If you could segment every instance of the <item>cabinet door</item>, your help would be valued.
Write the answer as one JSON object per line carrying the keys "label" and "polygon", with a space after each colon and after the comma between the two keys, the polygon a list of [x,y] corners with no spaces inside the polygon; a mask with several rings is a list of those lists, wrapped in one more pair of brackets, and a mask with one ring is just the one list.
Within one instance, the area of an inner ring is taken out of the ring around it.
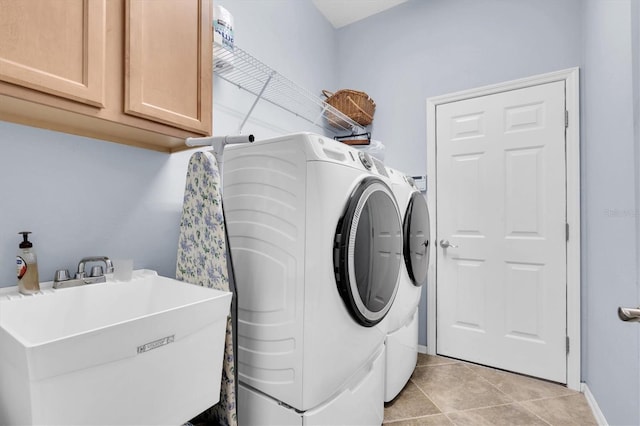
{"label": "cabinet door", "polygon": [[34,0],[30,1],[0,0],[0,80],[96,106],[104,106],[105,21],[106,17],[105,0]]}
{"label": "cabinet door", "polygon": [[125,97],[125,112],[134,115],[204,134],[211,134],[212,110],[212,12],[210,0],[127,0],[126,26]]}

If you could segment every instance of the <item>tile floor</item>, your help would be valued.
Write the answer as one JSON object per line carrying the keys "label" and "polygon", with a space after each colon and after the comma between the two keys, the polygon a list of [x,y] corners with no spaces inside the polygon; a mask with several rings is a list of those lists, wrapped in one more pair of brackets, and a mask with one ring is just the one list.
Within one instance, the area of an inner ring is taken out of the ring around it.
{"label": "tile floor", "polygon": [[556,384],[523,376],[442,357],[419,354],[417,366],[410,380],[398,397],[389,403],[385,404],[384,423],[391,426],[420,425],[470,425],[474,426],[489,425],[578,425],[582,426],[597,425],[584,395]]}

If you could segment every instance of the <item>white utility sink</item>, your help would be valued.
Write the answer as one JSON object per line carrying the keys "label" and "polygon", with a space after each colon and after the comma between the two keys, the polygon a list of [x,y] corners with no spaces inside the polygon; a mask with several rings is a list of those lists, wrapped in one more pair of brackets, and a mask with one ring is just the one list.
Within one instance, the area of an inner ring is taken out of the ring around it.
{"label": "white utility sink", "polygon": [[203,411],[218,401],[227,318],[230,309],[231,293],[206,288],[159,276],[153,270],[134,271],[132,280],[127,282],[108,282],[64,289],[46,289],[40,294],[22,297],[0,294],[0,425],[179,425]]}

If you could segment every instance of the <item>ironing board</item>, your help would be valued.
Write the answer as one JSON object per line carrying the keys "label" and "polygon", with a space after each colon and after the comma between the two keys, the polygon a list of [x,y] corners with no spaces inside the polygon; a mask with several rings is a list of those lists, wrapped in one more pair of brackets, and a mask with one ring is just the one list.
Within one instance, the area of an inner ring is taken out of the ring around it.
{"label": "ironing board", "polygon": [[[208,152],[195,152],[190,159],[187,173],[180,229],[176,275],[177,279],[193,284],[225,291],[232,291],[230,279],[233,275],[227,251],[227,242],[222,203],[220,174],[214,155]],[[208,424],[212,422],[222,425],[237,425],[236,400],[236,377],[234,351],[233,320],[230,314],[227,323],[225,349],[219,402],[199,416],[193,423],[203,422]]]}

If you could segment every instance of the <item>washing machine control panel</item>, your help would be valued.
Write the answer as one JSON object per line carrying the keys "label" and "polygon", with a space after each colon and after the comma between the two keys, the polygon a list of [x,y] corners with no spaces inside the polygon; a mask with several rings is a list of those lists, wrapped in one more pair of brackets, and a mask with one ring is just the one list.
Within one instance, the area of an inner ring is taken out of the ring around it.
{"label": "washing machine control panel", "polygon": [[358,156],[360,160],[363,165],[367,170],[371,170],[374,164],[372,159],[370,155],[367,153],[363,152],[359,152]]}

